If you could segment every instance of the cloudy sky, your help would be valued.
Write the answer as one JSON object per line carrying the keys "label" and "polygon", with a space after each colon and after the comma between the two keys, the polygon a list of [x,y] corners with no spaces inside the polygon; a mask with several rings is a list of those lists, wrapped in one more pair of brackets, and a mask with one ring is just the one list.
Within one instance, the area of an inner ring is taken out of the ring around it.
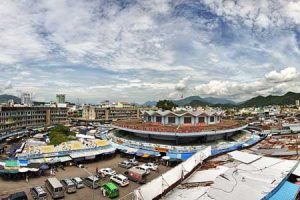
{"label": "cloudy sky", "polygon": [[1,0],[0,7],[0,93],[5,93],[18,95],[22,92],[31,92],[36,100],[53,100],[56,93],[66,93],[68,100],[75,101],[78,97],[81,102],[99,102],[106,99],[123,101],[138,102],[168,98],[173,99],[191,95],[223,97],[236,101],[241,101],[257,95],[283,94],[289,91],[300,92],[300,14],[300,2],[284,0],[253,0],[249,1],[229,0],[171,0],[125,0],[121,1],[83,0],[70,1],[58,0]]}

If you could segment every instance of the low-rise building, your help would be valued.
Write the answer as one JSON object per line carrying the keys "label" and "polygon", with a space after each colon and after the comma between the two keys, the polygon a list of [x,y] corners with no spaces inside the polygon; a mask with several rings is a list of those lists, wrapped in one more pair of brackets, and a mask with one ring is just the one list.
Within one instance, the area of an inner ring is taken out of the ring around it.
{"label": "low-rise building", "polygon": [[87,105],[83,107],[83,111],[82,116],[84,120],[93,120],[108,121],[112,121],[128,119],[136,119],[140,117],[140,112],[138,108],[132,107],[124,107],[120,108],[116,107],[109,107],[105,108],[88,105]]}
{"label": "low-rise building", "polygon": [[217,112],[203,111],[170,111],[168,110],[164,111],[158,110],[160,111],[145,111],[143,114],[143,118],[145,122],[148,122],[159,123],[163,125],[167,124],[174,125],[179,125],[188,124],[192,125],[203,124],[215,124],[220,122],[221,120],[221,113]]}

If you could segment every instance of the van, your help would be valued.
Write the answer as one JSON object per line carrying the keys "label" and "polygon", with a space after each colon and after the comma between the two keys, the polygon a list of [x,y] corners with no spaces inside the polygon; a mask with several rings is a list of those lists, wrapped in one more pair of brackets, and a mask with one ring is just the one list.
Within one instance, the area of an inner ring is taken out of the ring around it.
{"label": "van", "polygon": [[127,177],[121,174],[116,174],[118,175],[112,175],[110,178],[110,180],[114,182],[123,187],[128,185],[129,183],[129,181]]}
{"label": "van", "polygon": [[118,187],[113,183],[109,182],[101,186],[101,189],[103,196],[108,196],[110,198],[115,198],[119,196],[119,191]]}
{"label": "van", "polygon": [[128,179],[134,182],[136,182],[142,184],[146,183],[146,173],[142,170],[136,168],[133,168],[129,169],[126,173],[125,171],[125,175],[127,175]]}
{"label": "van", "polygon": [[47,194],[41,186],[37,186],[32,188],[31,187],[30,192],[34,200],[47,200]]}
{"label": "van", "polygon": [[151,171],[149,167],[143,165],[132,167],[143,171],[146,172],[144,173],[148,175],[150,172]]}
{"label": "van", "polygon": [[99,188],[100,186],[100,182],[99,178],[98,178],[95,176],[90,176],[84,179],[84,184],[89,187],[93,189]]}
{"label": "van", "polygon": [[76,186],[74,182],[73,182],[69,179],[65,179],[61,180],[61,182],[64,187],[66,192],[68,193],[72,193],[76,192]]}
{"label": "van", "polygon": [[56,198],[60,198],[64,197],[64,188],[62,184],[61,184],[57,178],[48,178],[45,182],[45,186],[54,200]]}

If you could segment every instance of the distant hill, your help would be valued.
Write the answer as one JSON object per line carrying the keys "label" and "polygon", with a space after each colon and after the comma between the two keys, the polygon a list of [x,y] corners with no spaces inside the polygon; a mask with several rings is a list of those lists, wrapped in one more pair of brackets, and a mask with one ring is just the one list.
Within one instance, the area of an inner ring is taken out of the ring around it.
{"label": "distant hill", "polygon": [[175,103],[180,106],[190,105],[194,105],[203,106],[208,105],[225,104],[237,104],[233,101],[221,98],[210,97],[202,98],[199,96],[191,96],[180,100],[174,100],[174,104]]}
{"label": "distant hill", "polygon": [[208,97],[204,98],[205,101],[211,104],[236,104],[234,101],[222,98]]}
{"label": "distant hill", "polygon": [[143,105],[142,103],[143,106],[147,106],[151,107],[156,106],[157,102],[158,101],[149,101],[145,102]]}
{"label": "distant hill", "polygon": [[278,96],[270,95],[265,97],[263,96],[258,96],[250,99],[240,104],[239,106],[244,107],[251,107],[256,106],[261,107],[259,106],[276,105],[282,105],[295,104],[296,99],[297,100],[300,100],[300,93],[289,92],[284,95],[280,96]]}
{"label": "distant hill", "polygon": [[4,95],[0,95],[0,103],[6,103],[10,100],[12,100],[16,103],[21,103],[21,99],[18,97],[12,95],[2,94]]}
{"label": "distant hill", "polygon": [[191,97],[187,97],[183,99],[177,100],[173,100],[173,102],[179,106],[184,106],[188,105],[193,101],[200,103],[200,102],[205,103],[207,103],[204,99],[198,96],[189,96]]}

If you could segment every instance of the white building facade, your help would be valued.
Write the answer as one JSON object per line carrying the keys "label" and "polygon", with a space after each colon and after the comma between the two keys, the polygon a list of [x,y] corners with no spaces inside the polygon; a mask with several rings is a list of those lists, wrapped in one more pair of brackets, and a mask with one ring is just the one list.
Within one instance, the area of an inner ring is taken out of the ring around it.
{"label": "white building facade", "polygon": [[188,111],[183,112],[163,111],[145,111],[143,115],[143,120],[146,122],[159,123],[163,125],[188,125],[215,124],[220,122],[221,120],[221,113],[205,111],[201,112],[195,111],[196,112]]}

